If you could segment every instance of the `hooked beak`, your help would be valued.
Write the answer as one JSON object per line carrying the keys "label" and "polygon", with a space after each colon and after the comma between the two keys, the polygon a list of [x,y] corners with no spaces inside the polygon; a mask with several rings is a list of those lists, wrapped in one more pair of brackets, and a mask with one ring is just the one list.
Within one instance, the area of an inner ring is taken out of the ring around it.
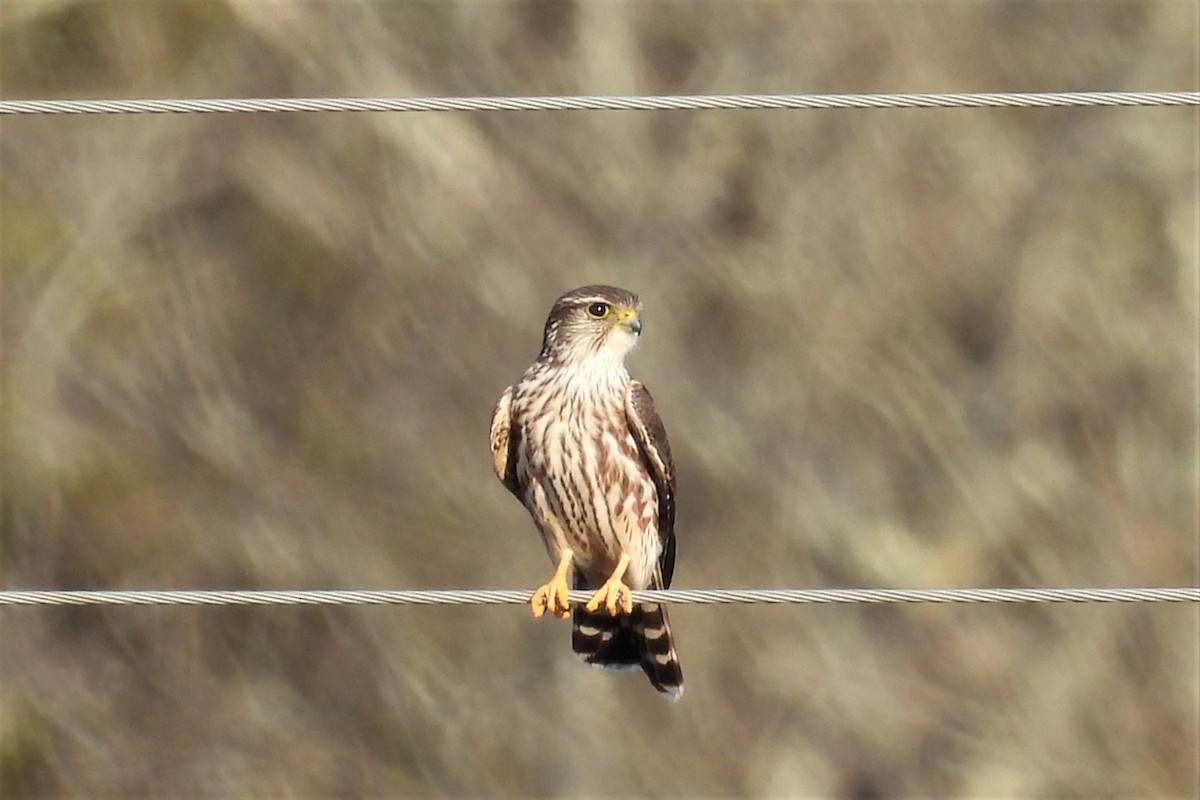
{"label": "hooked beak", "polygon": [[621,312],[619,316],[619,324],[627,330],[635,335],[640,335],[642,328],[639,313],[636,309],[628,309]]}

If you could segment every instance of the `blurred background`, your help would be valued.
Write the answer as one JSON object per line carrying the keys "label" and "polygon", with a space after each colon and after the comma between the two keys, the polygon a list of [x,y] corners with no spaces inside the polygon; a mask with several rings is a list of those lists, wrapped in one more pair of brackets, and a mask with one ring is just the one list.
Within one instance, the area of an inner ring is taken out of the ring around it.
{"label": "blurred background", "polygon": [[[1184,586],[1197,584],[1198,116],[1196,108],[1138,109],[625,112],[4,117],[0,122],[1,578],[4,588],[534,588],[552,571],[530,519],[492,476],[486,435],[493,401],[536,355],[546,311],[559,293],[590,281],[620,284],[642,294],[647,331],[629,366],[651,389],[667,423],[680,475],[676,587]],[[590,671],[571,654],[568,627],[517,607],[0,609],[0,792],[6,797],[660,796],[664,797],[1197,796],[1200,610],[1184,606],[676,607],[671,611],[688,690],[676,706],[660,701],[641,675]],[[0,6],[0,95],[45,98],[1150,90],[1197,90],[1199,13],[1195,2],[350,2],[5,0]]]}

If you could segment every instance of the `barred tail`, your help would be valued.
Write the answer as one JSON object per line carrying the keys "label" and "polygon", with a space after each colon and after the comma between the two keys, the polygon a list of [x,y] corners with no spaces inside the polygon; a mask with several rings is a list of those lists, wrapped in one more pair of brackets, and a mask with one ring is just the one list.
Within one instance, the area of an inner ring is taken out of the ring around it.
{"label": "barred tail", "polygon": [[656,690],[672,701],[679,699],[683,692],[683,678],[680,663],[675,649],[665,606],[653,602],[635,607],[632,617],[633,635],[638,644],[640,665]]}
{"label": "barred tail", "polygon": [[604,612],[592,613],[577,605],[573,612],[572,647],[586,663],[608,668],[628,669],[640,666],[656,690],[672,701],[678,699],[683,690],[682,672],[674,646],[665,607],[658,603],[636,604],[631,615],[611,616]]}

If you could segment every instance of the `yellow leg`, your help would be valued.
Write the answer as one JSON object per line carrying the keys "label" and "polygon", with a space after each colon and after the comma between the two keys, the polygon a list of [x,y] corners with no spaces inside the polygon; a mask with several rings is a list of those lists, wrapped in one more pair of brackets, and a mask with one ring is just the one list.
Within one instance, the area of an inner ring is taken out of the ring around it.
{"label": "yellow leg", "polygon": [[566,576],[572,562],[573,553],[567,549],[562,557],[551,580],[536,590],[531,599],[532,616],[537,618],[547,611],[560,619],[567,619],[570,615],[570,607],[568,597],[569,587]]}
{"label": "yellow leg", "polygon": [[610,616],[616,616],[618,604],[625,614],[630,614],[632,610],[632,601],[630,588],[621,581],[631,558],[626,554],[622,554],[616,567],[611,575],[589,600],[585,607],[590,612],[595,612],[603,602]]}

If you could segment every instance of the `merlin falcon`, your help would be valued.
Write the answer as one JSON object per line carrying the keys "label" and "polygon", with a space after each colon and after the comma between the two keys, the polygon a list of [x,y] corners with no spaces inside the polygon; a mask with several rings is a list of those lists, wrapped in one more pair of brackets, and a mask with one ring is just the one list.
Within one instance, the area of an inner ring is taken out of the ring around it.
{"label": "merlin falcon", "polygon": [[[572,647],[586,663],[611,668],[642,668],[656,690],[673,701],[683,693],[683,679],[664,606],[653,603],[632,604],[631,590],[669,588],[675,561],[675,472],[664,427],[646,387],[629,376],[623,360],[641,336],[641,302],[636,294],[613,286],[589,285],[566,293],[555,302],[546,321],[541,352],[519,381],[504,391],[493,411],[490,438],[495,474],[529,511],[556,568],[551,580],[536,591],[530,601],[534,618],[547,612],[561,619],[573,618]],[[567,596],[570,589],[595,591],[587,604],[572,609]]]}

